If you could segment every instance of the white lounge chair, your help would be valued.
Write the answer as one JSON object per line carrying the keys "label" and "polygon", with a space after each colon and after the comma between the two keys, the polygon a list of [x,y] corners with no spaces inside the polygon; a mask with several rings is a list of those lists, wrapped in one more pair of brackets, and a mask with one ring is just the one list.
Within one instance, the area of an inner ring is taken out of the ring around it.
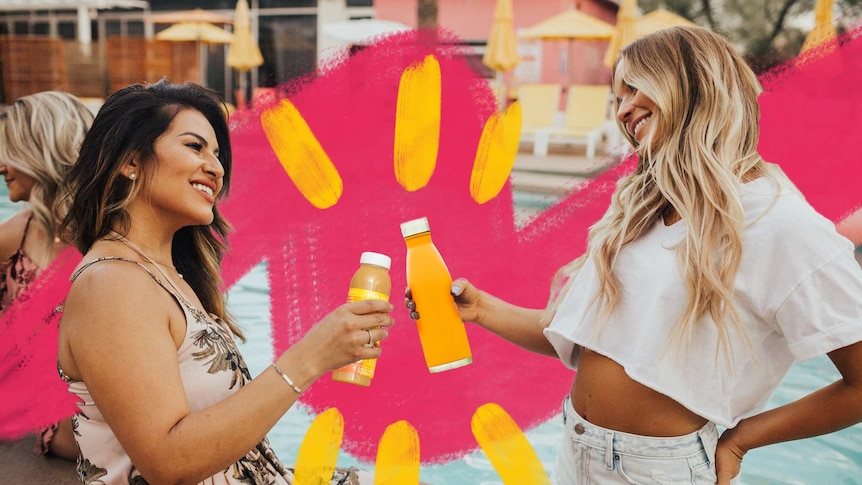
{"label": "white lounge chair", "polygon": [[554,124],[560,102],[561,88],[560,84],[525,84],[517,87],[517,98],[522,108],[522,120],[521,141],[533,142],[535,144],[547,144],[548,135]]}
{"label": "white lounge chair", "polygon": [[568,90],[567,105],[565,115],[565,125],[561,127],[552,127],[547,130],[547,137],[537,137],[534,146],[534,154],[540,156],[547,156],[548,144],[573,144],[578,143],[586,145],[586,157],[591,158],[595,157],[597,145],[602,140],[610,107],[610,87],[606,85],[571,85]]}

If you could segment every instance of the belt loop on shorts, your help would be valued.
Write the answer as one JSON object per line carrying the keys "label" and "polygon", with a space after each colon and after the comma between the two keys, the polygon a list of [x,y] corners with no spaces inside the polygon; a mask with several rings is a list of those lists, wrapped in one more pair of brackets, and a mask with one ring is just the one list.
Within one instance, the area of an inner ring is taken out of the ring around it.
{"label": "belt loop on shorts", "polygon": [[606,466],[608,470],[613,470],[614,464],[614,452],[613,445],[614,433],[611,431],[606,431],[606,449],[605,453],[606,461]]}
{"label": "belt loop on shorts", "polygon": [[698,438],[706,454],[709,465],[713,465],[715,460],[716,446],[714,446],[718,443],[713,443],[709,440],[705,438],[703,430],[699,430],[697,433]]}

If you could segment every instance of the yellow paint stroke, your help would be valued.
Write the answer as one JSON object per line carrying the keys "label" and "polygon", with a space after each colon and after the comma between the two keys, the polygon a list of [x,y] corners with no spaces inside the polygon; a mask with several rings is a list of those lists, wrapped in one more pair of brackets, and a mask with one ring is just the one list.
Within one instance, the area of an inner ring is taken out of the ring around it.
{"label": "yellow paint stroke", "polygon": [[499,474],[504,484],[509,485],[521,484],[542,485],[551,483],[547,474],[534,450],[521,430],[508,414],[498,405],[494,403],[488,403],[478,408],[472,417],[471,427],[475,438],[486,455]]}
{"label": "yellow paint stroke", "polygon": [[342,441],[344,424],[343,417],[336,408],[330,408],[316,417],[309,428],[302,442],[297,456],[294,479],[294,485],[328,485],[332,479]]}
{"label": "yellow paint stroke", "polygon": [[285,99],[277,105],[266,109],[261,115],[261,123],[271,147],[290,178],[305,198],[314,206],[321,209],[326,209],[336,204],[342,194],[343,186],[341,177],[301,114],[289,100]]}
{"label": "yellow paint stroke", "polygon": [[419,483],[420,463],[420,445],[417,432],[408,422],[402,420],[389,425],[385,431],[380,441],[377,453],[374,485],[415,485]]}
{"label": "yellow paint stroke", "polygon": [[497,196],[508,179],[515,161],[519,145],[522,119],[522,109],[519,103],[515,102],[502,113],[494,113],[486,122],[478,145],[470,182],[470,192],[473,199],[481,205]]}
{"label": "yellow paint stroke", "polygon": [[394,140],[394,170],[398,183],[409,191],[415,191],[423,187],[428,183],[435,168],[439,146],[441,110],[441,72],[439,63],[434,56],[428,55],[423,61],[407,67],[402,74],[398,91]]}

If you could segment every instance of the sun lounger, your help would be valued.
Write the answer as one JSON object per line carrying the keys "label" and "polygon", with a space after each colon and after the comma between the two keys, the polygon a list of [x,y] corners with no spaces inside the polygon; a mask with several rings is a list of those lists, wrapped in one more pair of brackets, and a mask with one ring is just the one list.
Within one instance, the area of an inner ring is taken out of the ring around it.
{"label": "sun lounger", "polygon": [[610,88],[606,85],[571,85],[568,90],[567,105],[565,115],[565,125],[561,127],[550,127],[547,131],[547,137],[537,137],[534,146],[534,154],[540,156],[547,156],[548,144],[573,144],[578,143],[586,145],[586,155],[589,159],[594,157],[598,143],[602,140],[610,106]]}
{"label": "sun lounger", "polygon": [[521,140],[547,144],[548,131],[553,127],[558,110],[560,100],[561,88],[560,84],[525,84],[517,87],[517,98],[522,108],[522,121]]}

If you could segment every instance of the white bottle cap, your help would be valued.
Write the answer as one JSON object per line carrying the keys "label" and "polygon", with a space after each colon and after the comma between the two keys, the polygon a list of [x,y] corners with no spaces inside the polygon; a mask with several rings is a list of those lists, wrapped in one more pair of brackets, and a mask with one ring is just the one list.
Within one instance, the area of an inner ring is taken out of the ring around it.
{"label": "white bottle cap", "polygon": [[402,223],[400,226],[403,238],[406,238],[418,234],[425,232],[429,232],[430,228],[427,217],[421,217],[423,218],[416,219]]}
{"label": "white bottle cap", "polygon": [[362,252],[360,259],[360,264],[370,264],[383,267],[389,270],[391,265],[391,258],[388,256],[380,253],[372,252]]}

